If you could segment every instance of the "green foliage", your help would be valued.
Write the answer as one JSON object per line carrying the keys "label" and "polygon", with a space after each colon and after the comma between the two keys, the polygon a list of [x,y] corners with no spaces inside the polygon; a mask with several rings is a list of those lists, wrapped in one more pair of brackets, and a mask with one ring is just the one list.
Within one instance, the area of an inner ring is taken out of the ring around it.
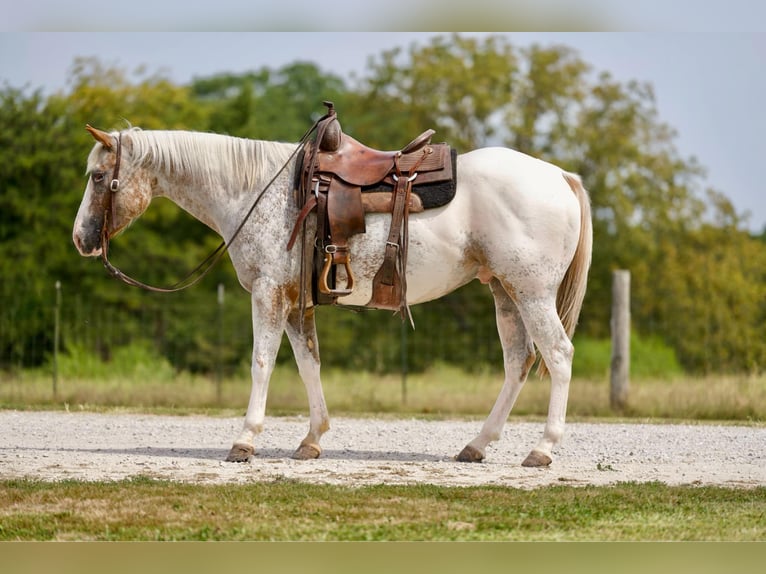
{"label": "green foliage", "polygon": [[[114,348],[111,361],[106,362],[82,344],[73,344],[68,347],[67,352],[58,356],[58,369],[61,377],[72,380],[79,380],[89,378],[93,378],[105,381],[122,379],[123,380],[170,382],[174,377],[175,372],[169,361],[147,342],[139,340],[126,346]],[[48,364],[45,370],[51,373],[53,368],[52,364]]]}
{"label": "green foliage", "polygon": [[[189,86],[177,86],[164,75],[107,66],[93,58],[74,61],[67,90],[50,96],[9,87],[0,88],[0,292],[0,369],[42,365],[51,352],[55,281],[62,283],[62,349],[73,354],[85,349],[108,363],[122,346],[147,344],[179,369],[210,373],[221,365],[229,374],[250,360],[249,298],[240,288],[228,260],[197,288],[176,297],[147,294],[107,279],[98,263],[78,257],[70,242],[71,227],[84,187],[85,160],[93,142],[83,128],[86,122],[107,129],[133,124],[144,128],[193,129],[262,139],[296,141],[323,111],[321,100],[334,100],[345,131],[373,146],[394,150],[428,127],[462,151],[490,144],[506,144],[580,173],[591,195],[594,215],[594,253],[588,291],[578,333],[587,337],[578,344],[575,369],[594,374],[604,369],[603,350],[588,340],[608,338],[612,270],[629,269],[632,275],[632,319],[636,342],[664,341],[660,349],[634,349],[633,368],[675,373],[666,344],[686,371],[763,373],[766,360],[766,234],[754,238],[743,229],[743,219],[722,193],[706,189],[704,168],[675,149],[675,130],[660,121],[651,85],[619,81],[595,70],[567,46],[515,47],[507,36],[468,38],[455,33],[385,52],[370,60],[367,73],[351,84],[309,62],[195,79]],[[485,287],[474,282],[441,300],[413,309],[417,330],[407,333],[407,366],[416,373],[438,361],[476,372],[501,365],[491,299]],[[130,230],[113,243],[112,259],[128,273],[153,283],[172,284],[202,260],[220,239],[168,201],[157,201]],[[384,373],[400,369],[401,323],[382,311],[356,315],[337,310],[319,311],[323,364]],[[226,286],[227,304],[222,315],[215,302],[218,283]],[[278,361],[290,361],[288,346],[284,344]],[[227,345],[218,345],[221,331]]]}
{"label": "green foliage", "polygon": [[[385,51],[378,60],[370,61],[370,72],[359,95],[359,111],[353,111],[354,130],[364,130],[365,137],[380,147],[395,147],[397,141],[415,136],[426,127],[435,128],[439,140],[448,141],[459,150],[464,152],[485,144],[494,136],[498,128],[494,120],[498,112],[507,106],[518,64],[514,48],[501,37],[489,36],[482,40],[454,35],[448,37],[436,37],[426,46],[411,45],[406,58],[400,49]],[[345,117],[351,117],[350,110],[343,113]]]}
{"label": "green foliage", "polygon": [[50,345],[51,339],[47,324],[51,307],[46,305],[43,313],[41,308],[54,292],[55,278],[66,282],[83,269],[81,262],[69,260],[69,241],[71,224],[78,202],[66,189],[79,178],[84,149],[77,149],[71,137],[73,123],[65,112],[65,105],[58,97],[44,98],[40,92],[30,94],[10,88],[0,91],[0,216],[0,341],[0,364],[34,364],[39,362]]}
{"label": "green foliage", "polygon": [[322,73],[313,63],[297,62],[275,70],[267,68],[239,75],[223,74],[195,80],[191,87],[192,92],[210,109],[210,130],[240,137],[281,141],[298,141],[302,135],[325,111],[321,104],[322,100],[334,101],[339,108],[343,109],[347,91],[342,79],[332,74]]}
{"label": "green foliage", "polygon": [[684,243],[664,241],[659,252],[654,254],[652,272],[655,287],[643,297],[636,297],[635,305],[642,315],[650,317],[669,343],[673,345],[684,367],[697,372],[762,372],[766,363],[766,278],[766,251],[763,244],[732,225],[704,225],[685,234]]}
{"label": "green foliage", "polygon": [[[643,378],[672,379],[681,375],[683,371],[677,359],[675,351],[656,336],[644,337],[636,333],[632,333],[630,343],[630,377]],[[607,339],[593,339],[586,336],[576,336],[574,342],[576,351],[573,366],[573,373],[574,377],[595,378],[603,378],[609,376],[611,357],[611,341]]]}

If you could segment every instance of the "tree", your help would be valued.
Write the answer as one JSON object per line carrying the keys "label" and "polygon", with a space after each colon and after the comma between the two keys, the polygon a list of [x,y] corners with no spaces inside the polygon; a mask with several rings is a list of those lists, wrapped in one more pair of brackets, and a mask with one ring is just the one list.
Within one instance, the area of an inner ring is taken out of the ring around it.
{"label": "tree", "polygon": [[0,293],[0,366],[7,366],[39,363],[50,346],[52,310],[55,280],[66,282],[84,269],[77,261],[70,265],[64,264],[64,255],[71,246],[71,194],[67,193],[72,184],[80,179],[74,158],[76,154],[71,138],[72,124],[64,112],[63,102],[57,98],[46,99],[39,90],[31,93],[7,87],[0,94],[0,156],[3,160],[0,164],[0,245],[0,275],[3,279]]}
{"label": "tree", "polygon": [[343,80],[337,76],[322,72],[314,63],[296,62],[275,70],[266,68],[238,75],[224,74],[195,80],[190,87],[195,96],[211,108],[210,129],[216,132],[257,139],[284,141],[297,141],[301,136],[324,111],[321,105],[322,100],[334,101],[342,110],[347,91]]}
{"label": "tree", "polygon": [[382,147],[394,145],[398,141],[413,137],[428,127],[436,130],[439,141],[448,141],[462,152],[490,143],[503,127],[499,115],[511,100],[514,87],[513,78],[518,69],[517,55],[512,46],[502,37],[489,36],[482,40],[454,35],[449,37],[437,36],[424,46],[412,44],[406,56],[400,48],[383,52],[379,59],[370,60],[368,76],[362,81],[359,103],[354,107],[354,120],[349,124],[359,131],[364,131],[367,142]]}

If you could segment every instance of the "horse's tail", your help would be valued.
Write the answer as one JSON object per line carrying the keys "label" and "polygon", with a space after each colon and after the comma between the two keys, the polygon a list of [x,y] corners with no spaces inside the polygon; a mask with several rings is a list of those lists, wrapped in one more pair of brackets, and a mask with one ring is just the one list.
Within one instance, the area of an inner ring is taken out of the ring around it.
{"label": "horse's tail", "polygon": [[[590,200],[579,176],[573,173],[563,172],[562,174],[577,198],[580,206],[580,230],[578,242],[573,258],[558,289],[557,296],[557,311],[568,337],[572,339],[578,321],[586,291],[588,273],[591,262],[593,236]],[[541,359],[538,369],[538,375],[542,377],[549,373],[546,364]]]}

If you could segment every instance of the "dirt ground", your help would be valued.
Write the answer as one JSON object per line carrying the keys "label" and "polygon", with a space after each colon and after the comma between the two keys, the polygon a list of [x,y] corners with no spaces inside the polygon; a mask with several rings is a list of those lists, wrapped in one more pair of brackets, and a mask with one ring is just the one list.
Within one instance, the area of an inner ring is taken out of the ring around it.
{"label": "dirt ground", "polygon": [[195,483],[244,483],[291,479],[308,482],[348,485],[427,483],[446,486],[501,485],[520,488],[534,488],[550,485],[605,485],[620,482],[660,482],[672,485],[685,484],[749,487],[766,485],[766,428],[759,426],[723,426],[713,425],[569,423],[564,441],[554,452],[553,464],[545,469],[522,468],[521,462],[542,434],[543,423],[508,421],[502,439],[488,448],[486,460],[479,464],[457,463],[453,458],[480,429],[481,421],[437,421],[336,418],[322,442],[324,451],[320,460],[296,461],[290,457],[308,429],[307,417],[267,417],[265,432],[258,437],[256,455],[246,465],[223,462],[242,423],[242,418],[81,413],[0,411],[0,478],[28,478],[54,481],[66,479],[113,480],[142,476]]}

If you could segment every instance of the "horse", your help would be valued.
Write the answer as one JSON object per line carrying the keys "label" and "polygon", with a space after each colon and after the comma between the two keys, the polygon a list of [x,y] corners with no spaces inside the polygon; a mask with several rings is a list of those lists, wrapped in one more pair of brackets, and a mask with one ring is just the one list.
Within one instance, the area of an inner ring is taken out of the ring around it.
{"label": "horse", "polygon": [[[508,148],[493,146],[458,154],[455,198],[445,206],[409,215],[409,260],[406,271],[408,306],[435,300],[476,279],[489,286],[493,297],[504,364],[504,382],[491,411],[478,432],[454,458],[461,462],[483,462],[487,446],[498,439],[539,352],[539,371],[551,377],[548,413],[542,436],[521,465],[531,468],[551,465],[553,449],[563,438],[574,348],[571,341],[585,295],[592,248],[591,202],[579,176],[545,161]],[[301,255],[285,248],[300,211],[294,196],[297,143],[244,139],[220,134],[173,130],[143,130],[136,128],[107,132],[87,127],[96,141],[87,159],[87,184],[73,227],[73,241],[81,256],[101,256],[103,242],[118,235],[147,209],[154,197],[166,197],[224,238],[239,282],[250,293],[254,336],[251,373],[252,388],[242,428],[225,460],[248,463],[255,454],[255,437],[263,431],[268,386],[283,332],[287,334],[307,394],[310,417],[308,432],[292,455],[299,460],[313,459],[321,456],[320,438],[331,426],[321,383],[319,346],[312,303],[301,305]],[[363,306],[370,300],[373,276],[382,263],[391,215],[367,214],[366,232],[350,238],[350,250],[354,255],[356,287],[352,293],[338,299],[338,305]],[[305,221],[309,231],[317,225],[313,213]],[[254,194],[260,192],[258,206],[252,205]]]}

